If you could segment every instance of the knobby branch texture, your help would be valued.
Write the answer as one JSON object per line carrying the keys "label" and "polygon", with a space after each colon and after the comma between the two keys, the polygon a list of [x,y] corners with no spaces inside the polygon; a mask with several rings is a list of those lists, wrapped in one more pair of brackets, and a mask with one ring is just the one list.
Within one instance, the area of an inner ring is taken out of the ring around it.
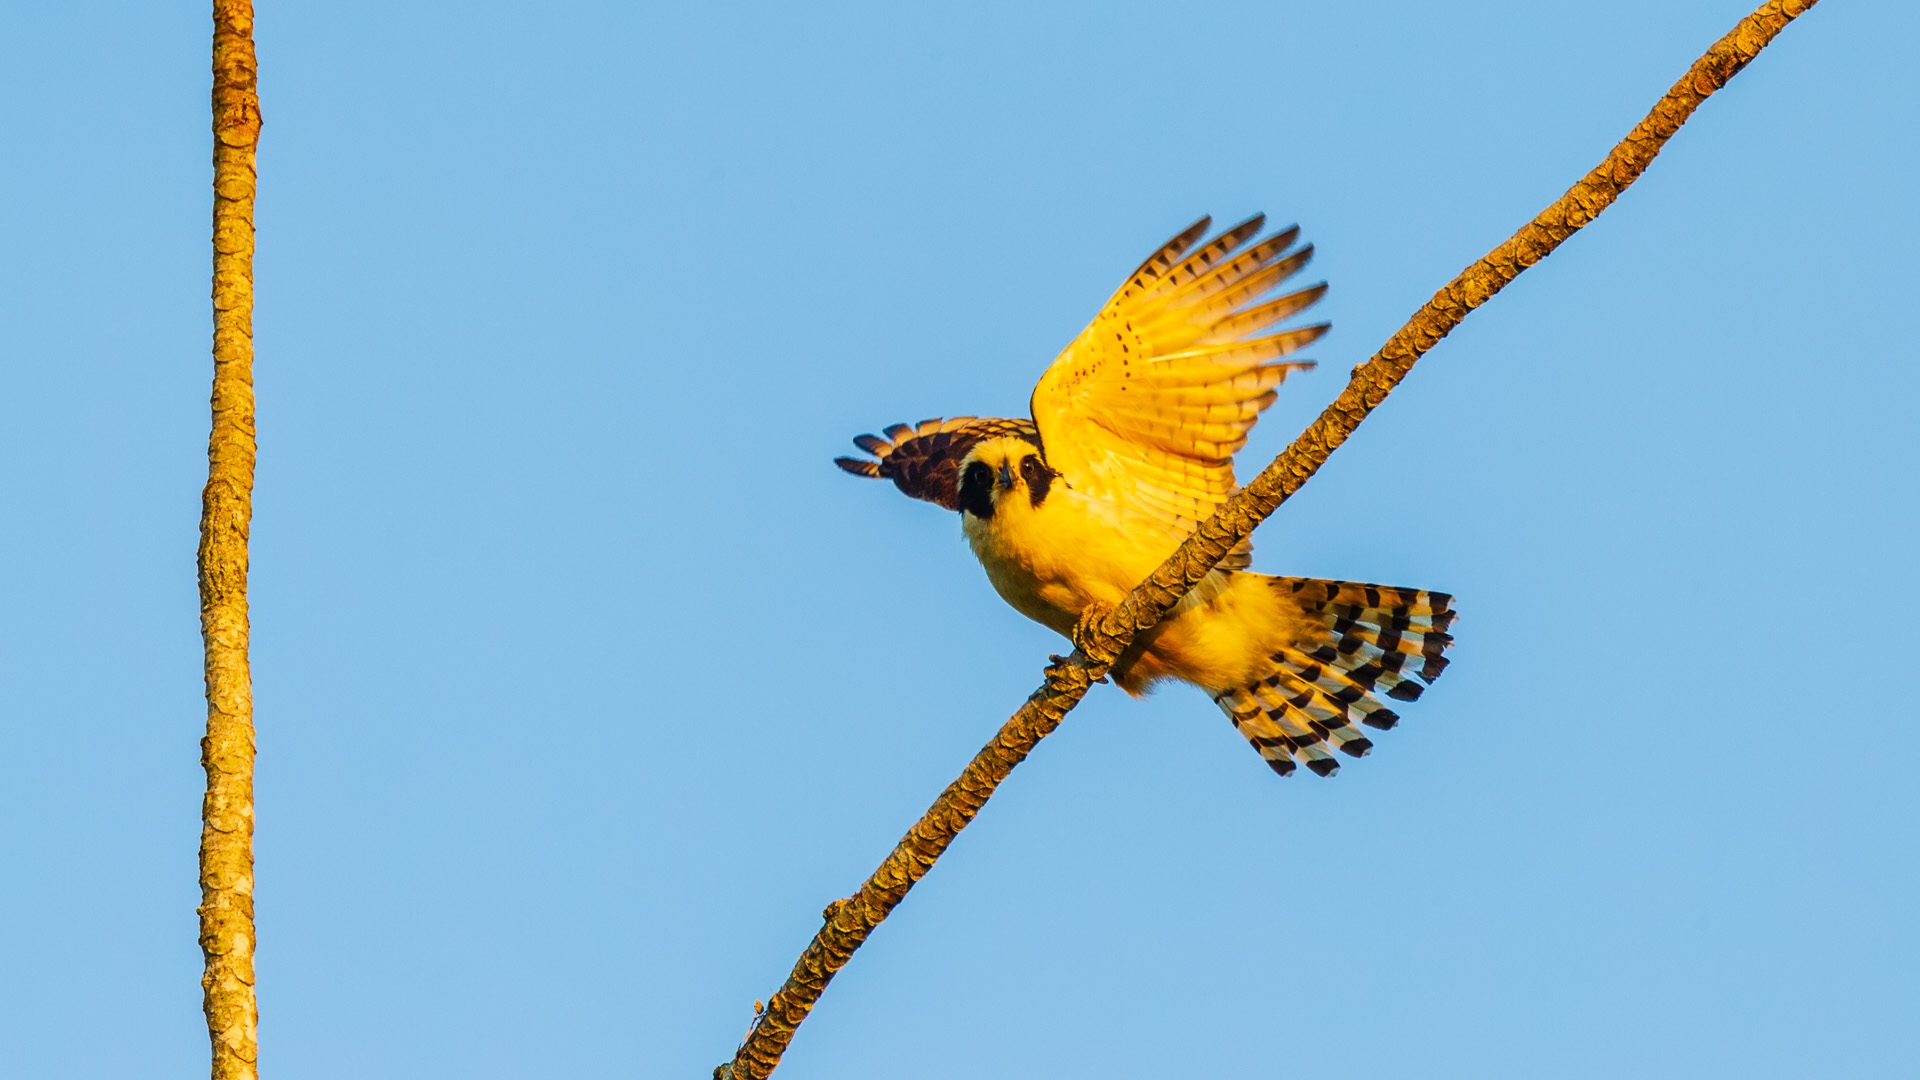
{"label": "knobby branch texture", "polygon": [[216,1080],[254,1080],[257,1076],[253,836],[254,726],[249,662],[248,547],[256,449],[252,364],[253,257],[257,143],[261,126],[251,0],[214,0],[212,54],[213,201],[212,244],[213,373],[208,481],[204,489],[198,567],[208,710],[201,755],[207,781],[200,852],[199,940],[204,954],[204,1006],[212,1049],[211,1076]]}
{"label": "knobby branch texture", "polygon": [[1138,634],[1152,627],[1240,541],[1303,485],[1426,353],[1470,313],[1598,215],[1644,172],[1665,142],[1706,98],[1723,86],[1789,23],[1818,0],[1772,0],[1747,17],[1697,61],[1603,162],[1514,235],[1449,282],[1366,362],[1355,369],[1344,391],[1288,448],[1196,530],[1159,568],[1088,634],[1067,662],[1049,667],[1045,682],[945,790],[854,896],[828,905],[822,926],[731,1060],[714,1071],[717,1080],[759,1080],[771,1074],[797,1029],[832,978],[980,810],[995,789],[1109,669]]}

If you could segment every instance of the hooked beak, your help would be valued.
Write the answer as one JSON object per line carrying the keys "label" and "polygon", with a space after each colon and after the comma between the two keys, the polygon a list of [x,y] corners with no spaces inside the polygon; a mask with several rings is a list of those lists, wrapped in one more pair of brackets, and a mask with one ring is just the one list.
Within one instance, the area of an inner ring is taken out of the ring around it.
{"label": "hooked beak", "polygon": [[998,477],[998,487],[1003,490],[1009,490],[1013,485],[1013,474],[1010,462],[1003,461]]}

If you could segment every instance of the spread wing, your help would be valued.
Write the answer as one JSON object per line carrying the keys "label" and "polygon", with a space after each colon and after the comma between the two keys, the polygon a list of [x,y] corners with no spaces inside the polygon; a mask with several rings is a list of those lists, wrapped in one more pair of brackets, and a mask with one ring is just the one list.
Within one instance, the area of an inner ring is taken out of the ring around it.
{"label": "spread wing", "polygon": [[1211,222],[1206,217],[1176,236],[1143,263],[1048,369],[1032,393],[1032,412],[1048,463],[1074,488],[1137,509],[1183,538],[1235,489],[1231,460],[1262,411],[1276,399],[1274,388],[1292,371],[1311,367],[1311,363],[1278,361],[1324,335],[1326,323],[1269,333],[1272,327],[1315,303],[1326,291],[1324,283],[1261,301],[1305,265],[1313,253],[1310,245],[1288,253],[1299,232],[1293,227],[1256,241],[1265,217],[1259,214],[1195,248]]}
{"label": "spread wing", "polygon": [[958,466],[972,447],[982,440],[1009,435],[1024,438],[1039,445],[1034,423],[1023,419],[981,419],[963,416],[946,419],[929,419],[915,425],[898,424],[886,429],[886,438],[865,433],[852,441],[875,458],[836,457],[835,464],[853,475],[891,479],[904,494],[958,511]]}

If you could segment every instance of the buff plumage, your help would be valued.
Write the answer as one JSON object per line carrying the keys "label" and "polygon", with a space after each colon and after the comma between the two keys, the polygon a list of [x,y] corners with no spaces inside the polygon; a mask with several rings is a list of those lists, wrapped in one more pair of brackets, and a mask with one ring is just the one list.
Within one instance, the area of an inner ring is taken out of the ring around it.
{"label": "buff plumage", "polygon": [[[848,473],[892,480],[903,492],[959,512],[965,536],[996,590],[1018,611],[1068,637],[1120,601],[1235,489],[1231,458],[1287,376],[1312,365],[1286,357],[1325,334],[1325,323],[1265,332],[1310,307],[1326,292],[1324,283],[1263,300],[1308,262],[1311,246],[1292,250],[1297,228],[1258,238],[1265,220],[1257,216],[1203,243],[1207,218],[1177,235],[1141,265],[1043,375],[1034,391],[1032,420],[960,417],[896,426],[854,441],[872,457],[836,459]],[[1446,594],[1373,585],[1253,574],[1250,545],[1242,545],[1113,668],[1115,682],[1136,696],[1163,679],[1190,683],[1206,691],[1271,768],[1285,776],[1302,764],[1323,777],[1338,771],[1334,752],[1363,757],[1373,746],[1360,727],[1386,730],[1399,720],[1379,697],[1411,702],[1444,668],[1453,610]]]}

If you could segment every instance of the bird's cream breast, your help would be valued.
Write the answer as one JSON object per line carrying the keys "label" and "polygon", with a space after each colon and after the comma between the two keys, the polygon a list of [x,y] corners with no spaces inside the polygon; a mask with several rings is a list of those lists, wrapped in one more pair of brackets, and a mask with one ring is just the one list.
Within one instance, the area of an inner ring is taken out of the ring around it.
{"label": "bird's cream breast", "polygon": [[1084,602],[1061,573],[1062,567],[1046,543],[1035,543],[1020,530],[1005,529],[1004,515],[996,514],[994,519],[983,520],[969,515],[964,517],[964,529],[972,549],[982,565],[993,587],[1009,604],[1024,615],[1068,636]]}
{"label": "bird's cream breast", "polygon": [[1112,513],[1058,484],[1040,507],[1033,507],[1023,498],[1003,498],[991,519],[963,515],[964,531],[996,590],[1018,611],[1066,635],[1087,603],[1116,604],[1173,549],[1156,530],[1131,530]]}

